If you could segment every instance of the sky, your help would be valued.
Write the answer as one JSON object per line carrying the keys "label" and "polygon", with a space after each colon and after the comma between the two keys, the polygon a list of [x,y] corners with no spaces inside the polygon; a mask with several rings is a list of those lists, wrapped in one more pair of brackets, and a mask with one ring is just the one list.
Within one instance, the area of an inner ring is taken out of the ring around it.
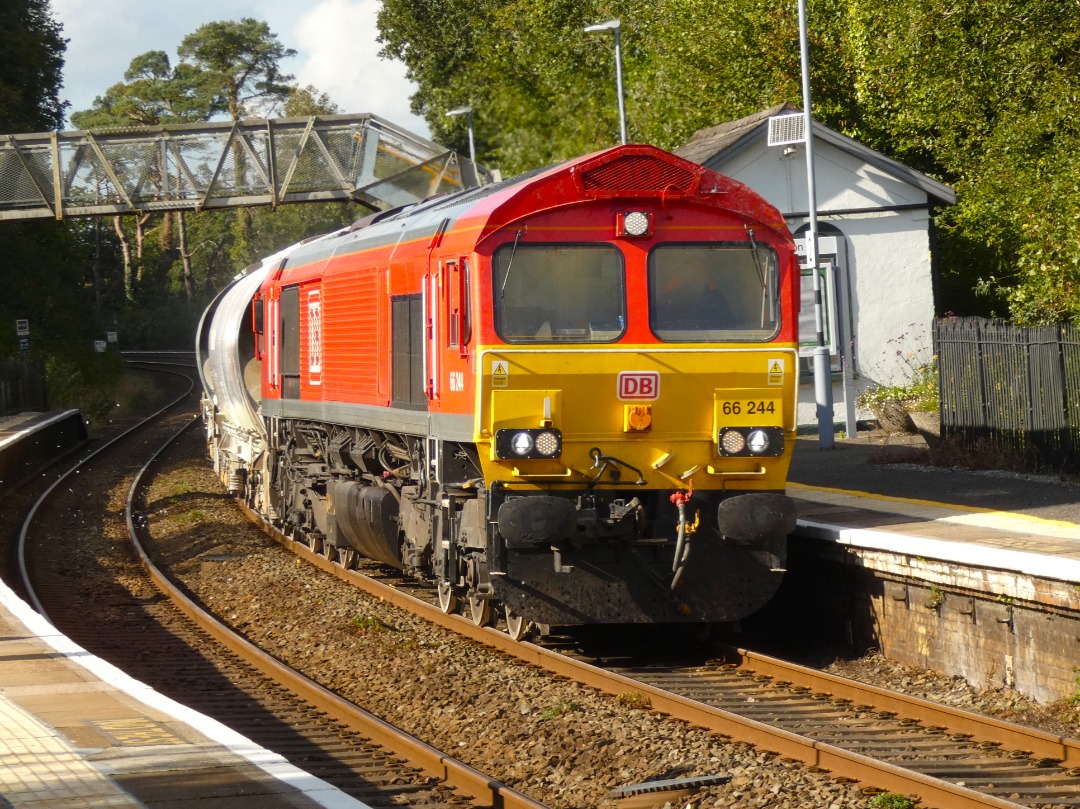
{"label": "sky", "polygon": [[426,122],[409,111],[409,97],[416,89],[406,78],[403,64],[378,58],[376,19],[380,0],[202,0],[50,0],[54,18],[63,26],[62,36],[68,40],[60,99],[70,102],[69,113],[90,108],[95,98],[121,80],[132,58],[151,50],[164,50],[175,64],[179,42],[204,23],[250,17],[267,22],[283,46],[297,50],[297,55],[280,63],[283,73],[292,74],[301,86],[312,85],[329,96],[342,113],[372,113],[425,138],[430,134]]}

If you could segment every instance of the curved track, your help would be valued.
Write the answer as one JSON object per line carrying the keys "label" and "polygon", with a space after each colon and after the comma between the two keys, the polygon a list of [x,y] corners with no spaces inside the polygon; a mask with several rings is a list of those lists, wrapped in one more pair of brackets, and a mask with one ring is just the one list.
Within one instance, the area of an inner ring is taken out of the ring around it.
{"label": "curved track", "polygon": [[[140,425],[102,447],[55,482],[31,509],[20,535],[18,558],[28,596],[35,607],[75,641],[171,697],[215,718],[300,767],[373,806],[449,807],[466,805],[541,808],[539,804],[407,735],[327,692],[251,646],[201,610],[159,572],[138,542],[140,482],[163,447],[194,423],[188,415],[175,415],[175,409],[189,402],[190,390]],[[116,547],[119,532],[115,526],[86,526],[99,508],[110,513],[120,490],[126,490],[126,523],[138,557],[126,546]],[[90,548],[88,533],[101,531],[105,543]],[[145,458],[155,449],[153,457],[139,470],[132,458]],[[131,439],[135,436],[151,449],[135,448]],[[168,596],[168,601],[148,584],[149,578]]]}
{"label": "curved track", "polygon": [[638,694],[656,710],[738,740],[745,741],[865,785],[867,793],[883,790],[918,795],[926,805],[951,807],[1080,806],[1080,743],[844,679],[741,650],[726,649],[722,661],[703,666],[593,666],[586,660],[537,645],[517,642],[524,628],[512,620],[506,623],[507,634],[490,629],[464,604],[465,617],[448,614],[455,605],[440,601],[433,590],[390,575],[381,582],[379,567],[360,563],[365,574],[353,570],[358,561],[294,543],[267,528],[272,536],[308,561],[373,594],[450,629],[550,671],[615,695]]}
{"label": "curved track", "polygon": [[380,582],[378,570],[362,564],[363,572],[351,568],[355,560],[330,559],[263,526],[268,533],[309,562],[386,601],[420,615],[437,624],[547,670],[613,695],[638,694],[656,710],[739,741],[744,741],[865,785],[868,794],[882,791],[918,795],[927,807],[1080,807],[1080,742],[907,696],[743,650],[727,649],[724,661],[704,666],[597,666],[580,657],[540,645],[516,641],[505,632],[478,625],[469,617],[444,613],[432,591],[390,575]]}

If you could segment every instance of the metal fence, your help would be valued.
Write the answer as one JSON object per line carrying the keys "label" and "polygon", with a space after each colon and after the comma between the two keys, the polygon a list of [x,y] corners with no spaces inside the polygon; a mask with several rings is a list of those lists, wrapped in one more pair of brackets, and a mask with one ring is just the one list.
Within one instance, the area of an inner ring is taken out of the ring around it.
{"label": "metal fence", "polygon": [[45,368],[43,362],[17,359],[0,359],[0,416],[7,416],[29,411],[43,411],[47,409],[46,405]]}
{"label": "metal fence", "polygon": [[1080,340],[1080,328],[1067,324],[1025,328],[1001,321],[978,318],[948,318],[934,323],[934,346],[938,356],[943,436],[966,442],[989,441],[1001,449],[1029,457],[1039,465],[1063,469],[1080,469]]}

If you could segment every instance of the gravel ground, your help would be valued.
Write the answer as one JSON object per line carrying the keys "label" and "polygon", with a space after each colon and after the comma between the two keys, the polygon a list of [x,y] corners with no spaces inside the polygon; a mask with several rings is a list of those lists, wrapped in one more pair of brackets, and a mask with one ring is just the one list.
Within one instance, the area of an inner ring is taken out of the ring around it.
{"label": "gravel ground", "polygon": [[[315,569],[281,549],[247,521],[224,492],[204,459],[200,434],[193,430],[178,461],[156,481],[148,497],[150,524],[160,557],[204,603],[266,650],[367,710],[553,807],[609,807],[619,805],[607,793],[615,787],[659,779],[718,774],[730,776],[728,783],[701,790],[668,807],[862,807],[870,800],[859,788],[739,743],[733,743],[636,706],[633,695],[605,696],[552,676],[428,624]],[[1068,706],[1042,707],[1007,694],[980,692],[955,679],[898,666],[877,655],[834,665],[830,671],[1016,721],[1038,724],[1060,734],[1077,735],[1076,707],[1068,720]]]}

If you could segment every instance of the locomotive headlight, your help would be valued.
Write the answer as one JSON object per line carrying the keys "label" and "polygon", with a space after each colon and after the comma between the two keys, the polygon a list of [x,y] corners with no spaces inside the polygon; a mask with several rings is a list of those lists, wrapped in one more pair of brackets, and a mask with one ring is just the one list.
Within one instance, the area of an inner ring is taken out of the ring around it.
{"label": "locomotive headlight", "polygon": [[782,427],[725,427],[720,429],[718,436],[718,448],[720,456],[761,456],[776,457],[784,454],[784,433]]}
{"label": "locomotive headlight", "polygon": [[651,228],[651,217],[649,213],[642,211],[629,211],[617,215],[616,235],[620,237],[626,236],[639,237],[649,235]]}
{"label": "locomotive headlight", "polygon": [[527,432],[524,431],[514,434],[511,440],[511,448],[514,453],[523,457],[529,455],[533,450],[535,443],[533,437]]}
{"label": "locomotive headlight", "polygon": [[562,449],[562,436],[558,429],[550,427],[535,429],[501,429],[495,431],[494,454],[495,458],[536,459],[550,459],[560,457]]}
{"label": "locomotive headlight", "polygon": [[764,454],[769,449],[770,441],[768,434],[763,430],[759,429],[755,429],[748,434],[746,441],[747,445],[751,454],[758,455]]}

